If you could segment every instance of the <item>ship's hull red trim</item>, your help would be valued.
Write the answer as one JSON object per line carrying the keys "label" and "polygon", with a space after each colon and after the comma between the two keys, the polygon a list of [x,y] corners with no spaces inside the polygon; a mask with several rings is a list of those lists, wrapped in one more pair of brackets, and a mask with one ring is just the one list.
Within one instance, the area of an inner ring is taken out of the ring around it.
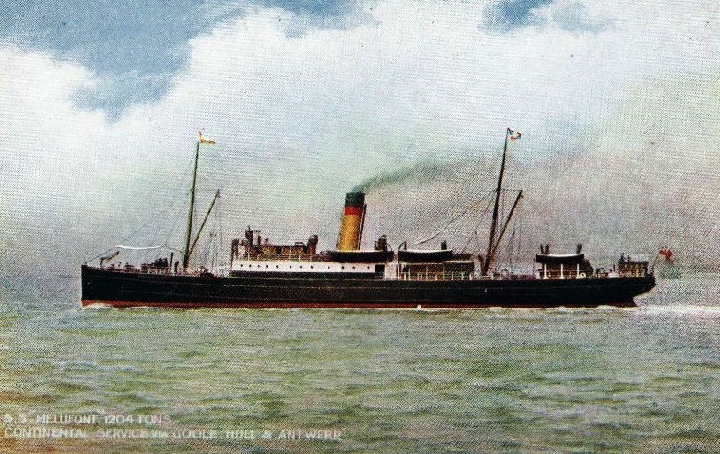
{"label": "ship's hull red trim", "polygon": [[[85,307],[97,306],[102,307],[129,308],[137,307],[193,309],[204,308],[259,308],[266,309],[270,308],[285,309],[422,309],[426,310],[443,309],[474,309],[482,307],[500,307],[494,306],[454,305],[450,304],[434,305],[426,305],[411,303],[342,303],[324,302],[302,303],[295,302],[237,303],[215,303],[193,302],[184,303],[174,302],[143,302],[121,301],[105,301],[83,300],[81,304]],[[624,304],[623,307],[635,307],[635,304]],[[614,304],[610,306],[619,306]]]}
{"label": "ship's hull red trim", "polygon": [[[462,309],[469,310],[483,308],[508,307],[496,305],[449,304],[429,305],[410,303],[334,303],[316,302],[300,303],[296,302],[236,303],[216,303],[194,302],[183,303],[177,302],[148,302],[116,301],[82,300],[83,307],[90,307],[139,308],[145,307],[150,308],[169,308],[184,309],[217,308],[279,309],[402,309],[440,310],[445,309]],[[630,308],[637,306],[633,303],[622,302],[624,303],[606,303],[599,306],[606,306]],[[544,309],[563,306],[529,306],[514,306],[510,308],[523,309]],[[589,307],[598,307],[598,305],[574,305],[570,307],[584,308]]]}

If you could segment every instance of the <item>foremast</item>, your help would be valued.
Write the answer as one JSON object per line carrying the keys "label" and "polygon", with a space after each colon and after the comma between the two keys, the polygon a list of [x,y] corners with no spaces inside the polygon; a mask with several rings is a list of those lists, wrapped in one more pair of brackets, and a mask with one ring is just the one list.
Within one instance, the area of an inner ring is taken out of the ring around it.
{"label": "foremast", "polygon": [[[193,223],[197,174],[199,155],[201,144],[215,145],[215,141],[208,138],[203,135],[202,131],[199,131],[195,157],[192,183],[190,197],[190,203],[185,244],[182,267],[186,270],[189,267],[190,257],[194,246],[197,241],[197,237],[191,248],[191,242]],[[205,218],[206,221],[219,195],[219,191],[218,190]],[[197,235],[200,236],[200,230]],[[203,220],[203,227],[205,223]]]}

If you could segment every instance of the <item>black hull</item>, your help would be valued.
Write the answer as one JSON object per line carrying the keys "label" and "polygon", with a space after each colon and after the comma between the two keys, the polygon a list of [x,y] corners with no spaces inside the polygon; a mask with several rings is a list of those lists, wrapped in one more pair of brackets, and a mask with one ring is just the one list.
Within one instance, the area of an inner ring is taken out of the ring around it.
{"label": "black hull", "polygon": [[454,308],[508,307],[527,308],[568,307],[594,307],[602,305],[634,307],[633,297],[651,290],[655,284],[654,276],[628,278],[597,278],[556,280],[528,279],[425,281],[384,280],[364,277],[333,279],[326,276],[282,277],[277,278],[248,276],[233,277],[191,276],[110,271],[82,266],[82,302],[84,306],[98,304],[120,307],[163,307],[190,308],[195,307],[336,308]]}

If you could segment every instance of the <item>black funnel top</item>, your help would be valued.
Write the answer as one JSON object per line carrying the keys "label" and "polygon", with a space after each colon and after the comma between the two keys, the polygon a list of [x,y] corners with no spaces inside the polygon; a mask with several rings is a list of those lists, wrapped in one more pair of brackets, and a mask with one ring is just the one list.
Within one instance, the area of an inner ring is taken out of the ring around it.
{"label": "black funnel top", "polygon": [[360,208],[364,206],[364,202],[365,194],[362,192],[350,192],[346,194],[345,207],[360,207]]}

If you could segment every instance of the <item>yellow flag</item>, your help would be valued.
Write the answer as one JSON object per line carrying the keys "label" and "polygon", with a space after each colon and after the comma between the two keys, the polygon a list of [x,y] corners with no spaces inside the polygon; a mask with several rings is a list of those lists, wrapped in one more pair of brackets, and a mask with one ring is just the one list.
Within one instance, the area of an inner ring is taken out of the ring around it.
{"label": "yellow flag", "polygon": [[207,144],[214,145],[217,143],[215,141],[205,136],[201,130],[198,134],[199,134],[199,143],[203,144]]}

